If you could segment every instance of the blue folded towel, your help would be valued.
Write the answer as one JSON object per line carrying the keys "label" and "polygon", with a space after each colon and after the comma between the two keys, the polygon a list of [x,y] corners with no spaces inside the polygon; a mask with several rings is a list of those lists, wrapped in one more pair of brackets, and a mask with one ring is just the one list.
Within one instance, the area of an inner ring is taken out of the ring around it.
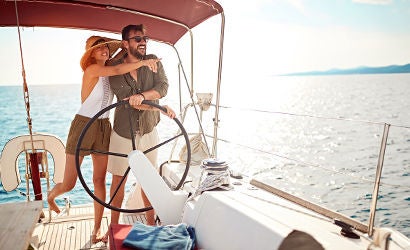
{"label": "blue folded towel", "polygon": [[139,222],[136,222],[123,242],[123,246],[139,249],[148,249],[165,250],[172,249],[179,250],[184,249],[189,250],[194,249],[196,240],[194,228],[183,223],[175,225],[157,226],[149,226]]}

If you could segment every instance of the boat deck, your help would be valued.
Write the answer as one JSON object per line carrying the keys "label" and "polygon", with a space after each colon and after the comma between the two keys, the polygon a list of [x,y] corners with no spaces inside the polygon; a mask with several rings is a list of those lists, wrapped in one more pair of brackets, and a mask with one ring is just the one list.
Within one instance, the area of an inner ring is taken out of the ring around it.
{"label": "boat deck", "polygon": [[[43,213],[47,216],[41,222],[37,224],[32,235],[31,244],[32,248],[41,250],[52,249],[78,250],[79,249],[109,249],[108,243],[99,242],[95,244],[91,244],[91,236],[94,224],[93,209],[93,204],[77,206],[71,207],[68,214],[62,210],[62,214],[55,217],[49,222],[48,217],[49,212],[46,208]],[[120,220],[120,224],[133,224],[137,221],[144,223],[146,222],[145,213],[133,214],[127,214],[121,213]],[[110,222],[110,210],[106,209],[103,216],[101,227],[101,232],[107,232]]]}

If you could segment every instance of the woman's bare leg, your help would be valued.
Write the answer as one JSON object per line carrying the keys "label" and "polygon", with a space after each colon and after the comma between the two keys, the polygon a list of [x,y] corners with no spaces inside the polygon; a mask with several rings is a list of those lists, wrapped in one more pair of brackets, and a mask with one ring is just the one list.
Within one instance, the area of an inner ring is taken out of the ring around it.
{"label": "woman's bare leg", "polygon": [[[108,157],[107,155],[96,154],[92,154],[93,166],[93,173],[94,193],[96,197],[103,201],[107,200],[106,199],[106,173]],[[102,216],[103,216],[104,208],[101,204],[94,200],[94,227],[92,237],[92,243],[96,243],[102,240],[102,236],[100,231]]]}
{"label": "woman's bare leg", "polygon": [[[47,200],[49,205],[49,208],[57,213],[60,213],[60,210],[55,202],[55,198],[60,195],[73,189],[76,183],[77,177],[77,173],[75,159],[75,155],[70,154],[66,154],[66,161],[63,182],[61,183],[57,183],[53,188],[48,194]],[[83,156],[79,158],[80,164],[81,164],[83,160]]]}

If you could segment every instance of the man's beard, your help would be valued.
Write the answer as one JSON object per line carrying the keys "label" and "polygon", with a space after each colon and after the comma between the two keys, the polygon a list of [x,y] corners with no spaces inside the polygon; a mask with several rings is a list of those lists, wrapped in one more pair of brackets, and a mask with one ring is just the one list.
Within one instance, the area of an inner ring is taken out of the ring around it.
{"label": "man's beard", "polygon": [[137,50],[139,49],[130,48],[129,51],[130,54],[138,59],[143,60],[145,55],[146,54],[142,54]]}

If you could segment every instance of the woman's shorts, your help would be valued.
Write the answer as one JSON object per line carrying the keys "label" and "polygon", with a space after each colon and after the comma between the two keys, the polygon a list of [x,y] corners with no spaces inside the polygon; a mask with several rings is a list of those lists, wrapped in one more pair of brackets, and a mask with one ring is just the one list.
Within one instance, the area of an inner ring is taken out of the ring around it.
{"label": "woman's shorts", "polygon": [[[108,151],[109,147],[110,138],[111,130],[111,124],[108,118],[95,120],[88,129],[82,140],[81,148],[86,149],[90,149],[104,151]],[[91,118],[83,116],[76,114],[71,124],[67,140],[66,147],[66,153],[75,155],[77,143],[83,129],[90,120]],[[92,153],[88,150],[80,150],[79,155],[82,156],[90,155]]]}

